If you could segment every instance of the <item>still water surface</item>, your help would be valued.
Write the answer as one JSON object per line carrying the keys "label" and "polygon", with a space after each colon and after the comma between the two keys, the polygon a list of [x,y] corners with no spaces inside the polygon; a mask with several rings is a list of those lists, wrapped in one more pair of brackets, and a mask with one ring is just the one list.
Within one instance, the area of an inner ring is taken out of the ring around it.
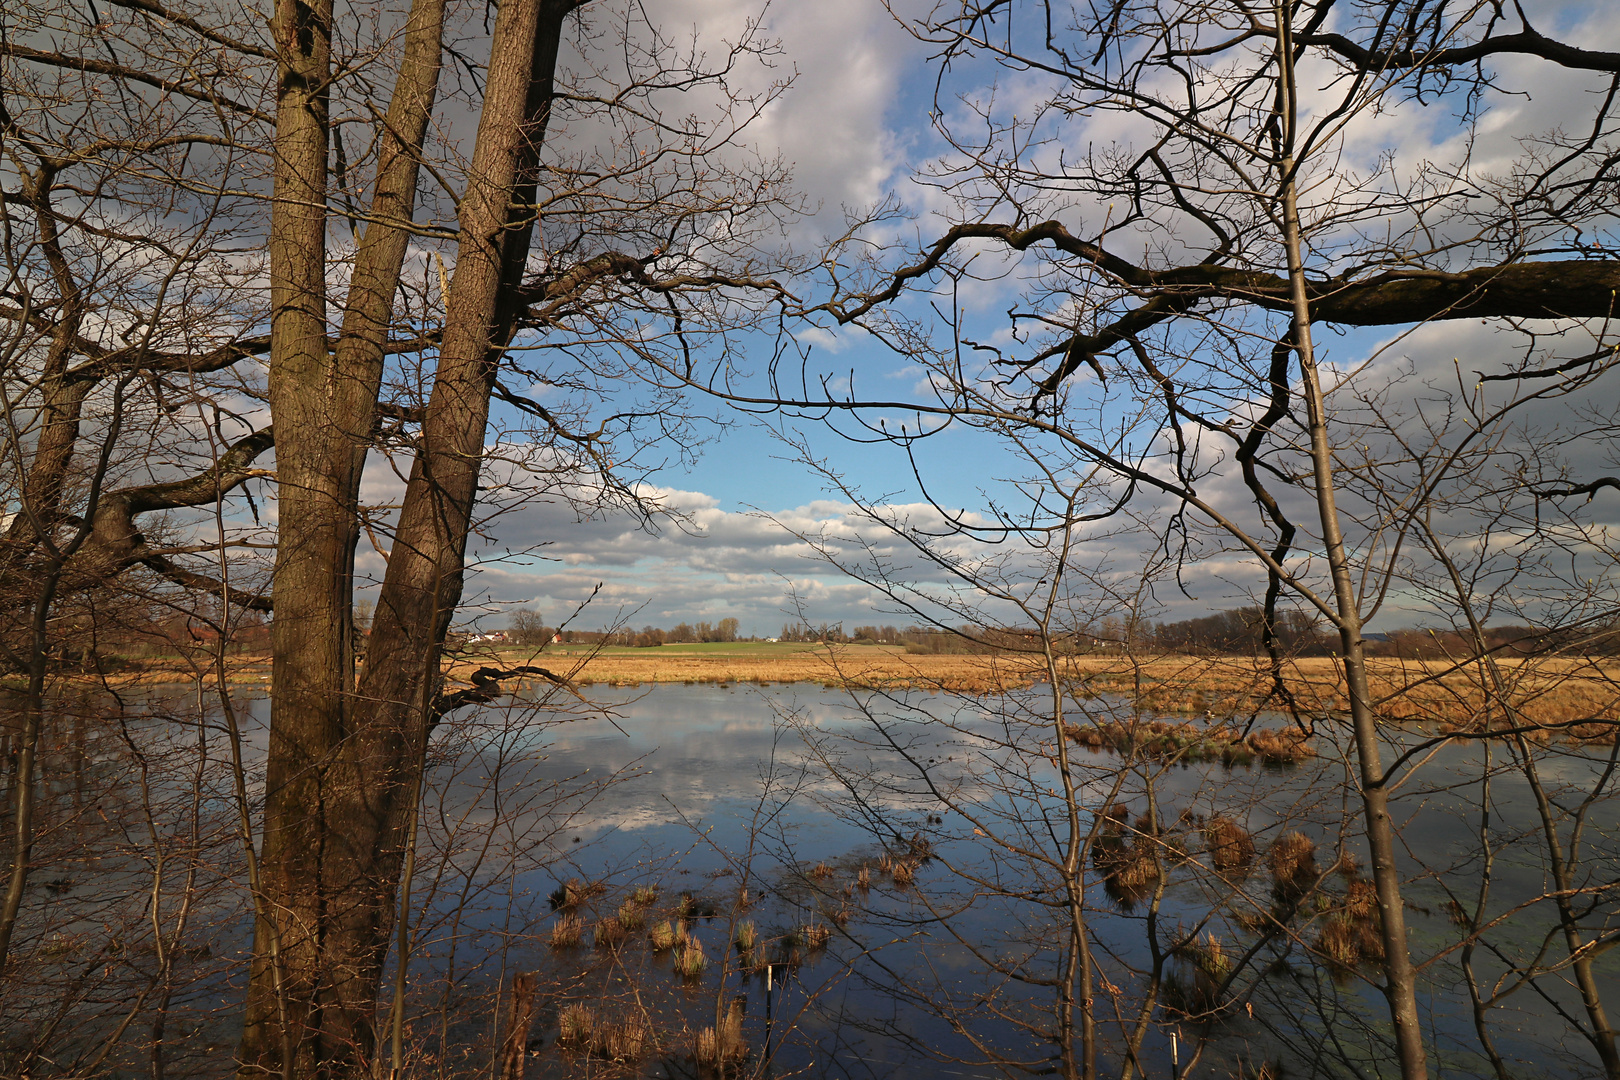
{"label": "still water surface", "polygon": [[[1048,739],[1003,717],[1000,704],[920,694],[871,700],[863,713],[843,693],[807,688],[658,687],[591,692],[613,717],[580,716],[537,735],[522,783],[600,784],[544,842],[556,864],[518,877],[535,894],[570,875],[624,889],[644,882],[714,900],[721,915],[695,923],[715,960],[738,918],[779,933],[845,908],[850,923],[774,993],[776,1064],[842,1075],[992,1075],[1051,1067],[1049,1046],[1017,1025],[1051,1028],[1051,991],[988,970],[1003,962],[1022,977],[1052,977],[1063,945],[1064,909],[1047,906],[1058,878],[1018,845],[1060,854],[1065,821]],[[1407,849],[1413,948],[1430,961],[1424,998],[1437,1075],[1487,1074],[1458,961],[1462,933],[1447,911],[1454,900],[1473,908],[1482,872],[1481,825],[1491,842],[1487,919],[1499,920],[1472,959],[1485,995],[1512,982],[1510,965],[1559,940],[1550,903],[1530,904],[1547,886],[1545,850],[1525,778],[1501,752],[1453,743],[1413,756],[1418,768],[1397,788],[1396,815]],[[1251,829],[1262,856],[1247,879],[1221,884],[1189,864],[1171,870],[1162,900],[1111,897],[1095,882],[1088,892],[1110,1073],[1120,1068],[1119,1019],[1134,1017],[1152,960],[1151,933],[1163,944],[1195,926],[1222,939],[1228,958],[1254,939],[1230,914],[1272,904],[1262,853],[1285,830],[1315,838],[1327,871],[1335,840],[1360,857],[1342,753],[1325,737],[1319,757],[1289,768],[1195,766],[1122,772],[1114,754],[1075,752],[1081,807],[1128,804],[1140,825],[1150,803],[1167,835],[1198,845],[1194,815],[1227,814]],[[1328,973],[1295,949],[1273,945],[1274,974],[1251,983],[1241,1008],[1216,1024],[1180,1028],[1180,1039],[1209,1037],[1201,1072],[1230,1076],[1242,1061],[1283,1060],[1291,1075],[1383,1075],[1392,1072],[1380,1029],[1387,1024],[1373,966]],[[1588,1076],[1596,1066],[1590,1049],[1558,1014],[1583,1015],[1565,970],[1554,970],[1505,999],[1486,1024],[1499,1054],[1549,1075]],[[1619,864],[1608,747],[1542,759],[1539,779],[1571,814],[1585,807],[1580,884],[1598,925],[1609,919]],[[905,851],[920,832],[933,852],[909,889],[882,879],[872,891],[845,895],[861,865]],[[744,993],[755,1049],[764,1039],[762,980],[727,972],[724,993]],[[1168,1026],[1148,1033],[1138,1053],[1141,1069],[1168,1076]],[[1606,996],[1620,991],[1614,953],[1604,953],[1595,972]],[[767,898],[733,914],[743,887]],[[1165,969],[1191,982],[1194,964],[1172,960]],[[1417,742],[1410,734],[1391,744],[1389,758]],[[590,966],[552,958],[558,969],[578,973]],[[1118,708],[1107,701],[1075,704],[1078,710]]]}
{"label": "still water surface", "polygon": [[[1054,988],[1071,941],[1059,869],[1070,822],[1039,687],[1024,698],[978,700],[914,693],[857,700],[819,687],[591,687],[587,701],[516,701],[447,721],[435,735],[413,895],[409,1040],[426,1075],[476,1075],[489,1059],[491,1022],[513,970],[543,971],[530,1076],[601,1075],[606,1065],[557,1049],[559,1014],[581,1004],[609,1019],[646,1018],[661,1049],[639,1067],[643,1076],[692,1075],[691,1038],[742,1000],[747,1072],[886,1077],[1004,1076],[1053,1070]],[[1128,808],[1131,836],[1154,835],[1166,887],[1105,888],[1094,860],[1082,861],[1104,1075],[1118,1075],[1129,1055],[1124,1040],[1150,988],[1161,1006],[1195,1003],[1200,988],[1257,940],[1257,918],[1277,903],[1265,852],[1282,834],[1296,831],[1313,840],[1324,891],[1342,900],[1347,875],[1330,872],[1337,851],[1364,862],[1342,752],[1330,732],[1318,739],[1319,756],[1286,768],[1122,762],[1115,754],[1071,750],[1080,831],[1109,805]],[[1396,791],[1414,950],[1424,962],[1424,1017],[1437,1076],[1491,1075],[1463,979],[1464,937],[1451,905],[1474,910],[1488,866],[1487,929],[1471,955],[1482,994],[1512,990],[1485,1014],[1485,1030],[1511,1073],[1565,1077],[1598,1075],[1553,907],[1548,901],[1547,848],[1527,779],[1504,750],[1454,742],[1416,752]],[[1179,1022],[1160,1008],[1135,1053],[1137,1072],[1168,1077],[1170,1034],[1201,1055],[1193,1075],[1234,1076],[1262,1061],[1282,1061],[1289,1076],[1393,1076],[1376,965],[1330,971],[1304,951],[1336,916],[1331,903],[1291,921],[1293,935],[1272,935],[1232,985],[1238,1002],[1213,1023]],[[218,729],[207,741],[212,891],[195,929],[210,936],[186,1000],[199,1018],[187,1045],[202,1076],[230,1054],[248,930]],[[1620,856],[1611,748],[1543,751],[1538,777],[1551,796],[1565,856],[1578,855],[1579,907],[1589,940],[1614,931]],[[175,755],[170,779],[151,773],[184,806],[192,728],[176,722],[187,695],[158,695],[100,759],[85,753],[57,772],[63,807],[106,821],[115,801],[133,808],[139,773],[119,749],[125,739]],[[83,859],[72,896],[127,903],[138,924],[151,862],[114,829],[113,846]],[[1219,813],[1252,833],[1258,857],[1247,871],[1212,875],[1200,825]],[[709,961],[698,979],[675,976],[670,953],[650,949],[647,929],[683,914]],[[586,925],[580,946],[553,949],[551,892],[568,879],[600,886],[578,910]],[[620,949],[592,948],[595,930],[641,887],[658,890]],[[267,701],[242,695],[248,767],[262,763]],[[730,942],[751,922],[773,966],[748,971]],[[1122,702],[1099,698],[1066,703],[1067,720],[1128,715]],[[95,913],[49,931],[75,947],[105,933]],[[1620,993],[1615,951],[1600,951],[1593,972],[1606,1000]],[[44,997],[6,1004],[30,1025],[56,1007]],[[1420,734],[1393,735],[1387,757],[1419,747]],[[885,858],[914,868],[911,884],[883,872]],[[804,944],[806,924],[830,930],[825,948]],[[1514,971],[1539,954],[1544,971],[1526,983]],[[41,915],[67,909],[40,892]],[[1197,949],[1163,955],[1196,932]],[[85,953],[63,951],[63,972]]]}

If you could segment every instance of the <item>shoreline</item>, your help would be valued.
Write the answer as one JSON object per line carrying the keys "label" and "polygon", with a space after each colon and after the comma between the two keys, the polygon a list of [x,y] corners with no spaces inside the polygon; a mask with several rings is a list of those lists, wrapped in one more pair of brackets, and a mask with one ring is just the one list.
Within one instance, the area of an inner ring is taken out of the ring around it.
{"label": "shoreline", "polygon": [[[1039,653],[914,654],[896,646],[738,643],[729,645],[665,646],[652,649],[484,646],[461,650],[447,659],[446,686],[466,687],[480,668],[540,667],[578,687],[654,684],[819,684],[828,689],[921,690],[978,695],[1005,693],[1048,681],[1045,661]],[[1505,702],[1483,692],[1477,668],[1431,660],[1373,659],[1370,663],[1375,708],[1390,722],[1431,724],[1444,733],[1502,726],[1506,714],[1538,727],[1563,729],[1588,742],[1620,723],[1620,658],[1503,659],[1497,663],[1510,685]],[[1159,714],[1218,719],[1281,710],[1283,704],[1267,664],[1257,657],[1159,656],[1145,659],[1091,654],[1059,659],[1060,673],[1074,680],[1071,692],[1077,701],[1105,694],[1121,696]],[[1337,715],[1348,707],[1338,665],[1332,658],[1301,658],[1284,664],[1281,692],[1292,697],[1302,713]],[[212,669],[194,667],[178,656],[150,658],[106,674],[60,672],[57,686],[118,689],[212,680]],[[227,683],[240,687],[271,687],[270,656],[266,651],[227,657]]]}

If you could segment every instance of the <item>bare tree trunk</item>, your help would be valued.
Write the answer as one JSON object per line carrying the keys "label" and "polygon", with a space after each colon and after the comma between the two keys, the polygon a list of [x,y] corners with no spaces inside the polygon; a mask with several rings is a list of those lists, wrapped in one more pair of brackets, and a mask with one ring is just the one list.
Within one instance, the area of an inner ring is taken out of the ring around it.
{"label": "bare tree trunk", "polygon": [[[352,631],[353,555],[358,533],[358,492],[372,430],[393,306],[407,244],[422,147],[436,94],[444,13],[444,0],[417,0],[408,17],[404,55],[384,131],[372,209],[374,217],[359,246],[341,335],[335,351],[328,348],[325,312],[325,175],[328,133],[324,98],[330,13],[290,4],[278,10],[277,41],[282,55],[271,248],[273,328],[270,390],[277,431],[277,468],[281,502],[273,604],[274,694],[262,866],[279,925],[258,924],[241,1061],[251,1071],[270,1071],[289,1037],[299,1046],[307,1028],[317,1032],[306,1065],[370,1049],[340,1018],[336,1033],[321,1019],[309,1020],[324,981],[343,975],[324,961],[320,880],[333,851],[325,793],[337,751],[350,731],[354,664]],[[275,953],[286,967],[280,979],[266,968]],[[288,998],[303,1002],[285,1014],[292,1032],[280,1030]]]}
{"label": "bare tree trunk", "polygon": [[1293,65],[1294,48],[1286,5],[1276,6],[1283,153],[1281,158],[1283,237],[1292,297],[1294,344],[1299,358],[1313,472],[1313,486],[1332,583],[1359,773],[1359,785],[1384,949],[1384,993],[1389,1004],[1402,1080],[1421,1080],[1427,1076],[1426,1055],[1416,1001],[1416,973],[1409,954],[1394,829],[1389,815],[1387,780],[1382,765],[1365,659],[1359,603],[1339,521],[1324,396],[1314,354],[1298,204],[1294,139],[1298,104]]}
{"label": "bare tree trunk", "polygon": [[[332,747],[340,741],[349,694],[347,586],[327,571],[334,562],[341,564],[342,530],[333,523],[340,495],[327,471],[339,416],[330,392],[333,373],[327,344],[326,223],[331,0],[277,0],[271,28],[278,59],[273,191],[269,244],[272,340],[267,390],[277,433],[278,543],[272,591],[272,700],[260,874],[267,901],[257,921],[240,1063],[244,1073],[314,1074],[333,1050],[305,1034],[322,1028],[316,1001],[323,974],[318,965],[298,962],[320,950],[320,927],[304,883],[317,877],[329,854],[322,824],[323,792]],[[272,971],[272,957],[279,957],[283,970]]]}
{"label": "bare tree trunk", "polygon": [[497,1075],[500,1080],[523,1080],[528,1035],[533,1017],[533,1006],[536,987],[534,975],[524,972],[516,975],[512,984],[509,1014],[501,1049]]}
{"label": "bare tree trunk", "polygon": [[[1387,778],[1383,771],[1375,716],[1372,710],[1358,604],[1338,518],[1322,390],[1314,362],[1306,306],[1301,288],[1294,331],[1300,355],[1311,445],[1314,489],[1332,580],[1359,775],[1359,783],[1372,872],[1378,902],[1384,954],[1385,993],[1395,1030],[1397,1051],[1404,1080],[1427,1077],[1426,1060],[1416,1001],[1416,975],[1408,950],[1400,872],[1396,863],[1397,843],[1388,808]],[[1298,247],[1297,214],[1291,181],[1285,199],[1285,213],[1290,221],[1290,261],[1294,263]]]}
{"label": "bare tree trunk", "polygon": [[[532,207],[535,164],[549,111],[553,73],[563,20],[575,2],[522,0],[502,7],[495,29],[477,144],[460,211],[461,242],[435,379],[358,689],[353,684],[351,567],[357,530],[355,504],[381,376],[383,347],[408,234],[374,222],[363,245],[337,355],[302,353],[280,346],[303,370],[284,368],[280,389],[306,442],[288,455],[278,410],[278,479],[283,495],[275,589],[276,665],[263,863],[285,974],[286,1016],[300,1044],[295,1075],[358,1075],[368,1071],[375,1048],[377,995],[392,925],[410,791],[422,765],[444,637],[461,594],[464,549],[476,491],[495,367],[519,309],[516,295],[532,232]],[[394,103],[417,123],[379,164],[379,216],[404,218],[416,184],[416,160],[437,75],[442,0],[417,5]],[[261,924],[242,1060],[244,1075],[271,1070],[280,1040],[267,927]],[[295,331],[313,330],[314,321],[290,320]]]}

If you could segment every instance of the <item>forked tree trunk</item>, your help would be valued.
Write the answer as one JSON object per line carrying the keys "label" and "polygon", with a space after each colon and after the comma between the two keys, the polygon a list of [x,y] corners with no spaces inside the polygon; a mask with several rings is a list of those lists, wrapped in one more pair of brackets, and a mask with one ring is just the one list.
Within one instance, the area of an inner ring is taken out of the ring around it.
{"label": "forked tree trunk", "polygon": [[[278,155],[279,263],[277,318],[272,374],[281,503],[275,590],[275,680],[262,861],[264,886],[241,1056],[242,1075],[350,1076],[369,1074],[376,1041],[376,1003],[400,869],[408,796],[421,764],[445,631],[460,597],[466,536],[475,498],[494,370],[518,310],[516,292],[532,232],[532,212],[511,207],[532,205],[535,165],[546,122],[561,28],[574,0],[520,0],[502,6],[496,24],[477,144],[460,211],[461,241],[435,381],[367,653],[364,678],[354,687],[351,606],[357,491],[375,411],[388,323],[407,235],[372,224],[360,251],[342,335],[334,355],[314,335],[318,302],[311,295],[324,232],[290,206],[324,205],[325,120],[305,105]],[[380,159],[376,217],[404,219],[414,197],[417,159],[437,79],[443,0],[423,0],[413,9],[405,60],[389,120],[397,141]],[[309,40],[296,34],[277,36],[285,51]]]}

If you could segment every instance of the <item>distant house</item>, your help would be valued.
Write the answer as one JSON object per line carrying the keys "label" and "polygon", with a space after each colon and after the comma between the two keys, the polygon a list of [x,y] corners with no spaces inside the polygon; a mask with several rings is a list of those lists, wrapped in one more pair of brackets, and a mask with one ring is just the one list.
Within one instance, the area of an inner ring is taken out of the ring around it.
{"label": "distant house", "polygon": [[469,643],[506,643],[508,640],[508,635],[503,631],[493,631],[495,632],[483,633],[474,635],[468,638]]}

